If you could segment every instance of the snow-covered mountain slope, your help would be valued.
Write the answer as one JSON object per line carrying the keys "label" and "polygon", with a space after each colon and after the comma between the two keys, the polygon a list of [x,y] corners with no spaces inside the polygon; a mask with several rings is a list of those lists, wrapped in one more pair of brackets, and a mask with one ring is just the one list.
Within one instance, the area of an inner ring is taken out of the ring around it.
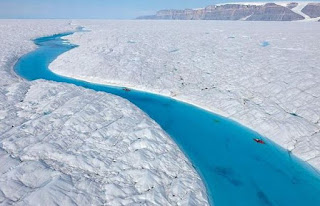
{"label": "snow-covered mountain slope", "polygon": [[162,130],[157,124],[136,107],[124,99],[111,95],[81,88],[72,85],[50,82],[42,80],[27,82],[17,78],[11,69],[17,58],[35,48],[29,39],[73,29],[77,26],[67,21],[11,20],[0,20],[0,69],[1,75],[0,86],[0,205],[180,205],[208,205],[204,186],[196,172],[174,142]]}
{"label": "snow-covered mountain slope", "polygon": [[78,33],[66,38],[81,46],[62,55],[49,66],[55,72],[62,75],[93,82],[126,86],[163,94],[198,105],[236,120],[268,137],[320,170],[320,103],[319,99],[320,89],[320,72],[319,65],[320,45],[316,33],[320,33],[320,24],[312,23],[254,22],[172,21],[80,21],[92,32]]}
{"label": "snow-covered mountain slope", "polygon": [[[306,14],[302,11],[306,6],[314,5],[319,6],[320,4],[320,2],[318,1],[291,1],[293,2],[287,1],[274,1],[271,3],[274,3],[281,6],[289,8],[292,11],[304,17],[306,19],[304,20],[309,20],[315,18],[314,20],[316,20],[316,17],[311,17]],[[237,2],[231,3],[233,2],[222,4],[217,4],[220,5],[230,4],[249,5],[254,5],[259,6],[264,5],[268,3],[268,1],[264,1],[266,2]]]}
{"label": "snow-covered mountain slope", "polygon": [[[303,11],[303,10],[311,6],[317,6],[317,10],[319,14],[320,13],[320,9],[318,9],[320,5],[320,2],[314,1],[292,1],[294,2],[282,1],[284,2],[278,1],[280,2],[273,2],[276,4],[281,6],[286,7],[290,9],[295,13],[304,17],[304,19],[299,21],[317,21],[320,19],[320,15],[318,16],[311,17],[307,15],[307,11],[305,14]],[[268,2],[238,2],[238,4],[247,5],[263,5],[267,3]]]}
{"label": "snow-covered mountain slope", "polygon": [[[318,16],[311,17],[309,16],[305,13],[302,10],[306,8],[306,6],[317,6],[316,10],[320,13],[320,9],[318,9],[320,5],[320,2],[314,1],[292,1],[294,2],[286,1],[279,1],[275,2],[271,2],[278,5],[289,8],[292,11],[297,14],[302,16],[304,19],[299,21],[317,21],[320,19],[320,15]],[[243,2],[228,3],[226,4],[231,4],[250,5],[254,5],[259,6],[264,5],[269,2],[265,1],[267,2]],[[224,4],[220,4],[218,5],[222,5]]]}
{"label": "snow-covered mountain slope", "polygon": [[139,19],[160,19],[183,20],[230,20],[253,21],[318,21],[320,18],[320,2],[309,2],[305,1],[301,2],[291,2],[287,1],[285,2],[229,2],[215,5],[211,5],[204,8],[190,9],[179,10],[171,9],[160,10],[153,15],[143,16],[137,18]]}

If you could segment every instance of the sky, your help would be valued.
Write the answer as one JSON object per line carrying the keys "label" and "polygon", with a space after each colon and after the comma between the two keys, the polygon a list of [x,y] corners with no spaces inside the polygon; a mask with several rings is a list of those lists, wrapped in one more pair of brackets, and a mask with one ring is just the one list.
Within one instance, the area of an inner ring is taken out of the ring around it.
{"label": "sky", "polygon": [[[138,16],[154,14],[157,10],[166,9],[176,9],[195,8],[199,8],[214,4],[221,3],[241,1],[239,0],[185,0],[0,0],[0,18],[52,18],[75,19],[96,19],[94,18],[103,19],[132,19]],[[253,1],[257,2],[258,0],[242,0],[242,1]]]}

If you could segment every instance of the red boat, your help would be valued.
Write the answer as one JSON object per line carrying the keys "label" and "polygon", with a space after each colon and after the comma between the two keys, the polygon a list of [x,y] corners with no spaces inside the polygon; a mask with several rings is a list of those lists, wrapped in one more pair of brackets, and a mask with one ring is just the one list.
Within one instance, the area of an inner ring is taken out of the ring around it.
{"label": "red boat", "polygon": [[254,138],[253,140],[258,143],[261,144],[265,144],[265,143],[262,139]]}

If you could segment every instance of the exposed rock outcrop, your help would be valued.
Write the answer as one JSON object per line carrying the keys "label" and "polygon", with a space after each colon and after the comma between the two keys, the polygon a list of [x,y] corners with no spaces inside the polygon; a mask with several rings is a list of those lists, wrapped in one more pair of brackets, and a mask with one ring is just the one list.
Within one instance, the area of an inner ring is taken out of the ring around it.
{"label": "exposed rock outcrop", "polygon": [[286,7],[290,9],[294,8],[298,6],[298,3],[294,2],[292,2],[288,4],[287,5]]}
{"label": "exposed rock outcrop", "polygon": [[314,18],[320,17],[320,3],[309,3],[309,4],[305,6],[302,10],[302,12],[309,16],[309,17]]}
{"label": "exposed rock outcrop", "polygon": [[260,21],[286,21],[303,20],[304,17],[292,11],[291,8],[297,7],[297,3],[290,3],[286,6],[282,6],[274,3],[267,3],[263,5],[256,5],[234,4],[215,5],[209,6],[203,9],[191,10],[193,9],[177,10],[163,10],[159,11],[154,15],[148,16],[138,17],[138,19],[152,19],[191,20],[237,20]]}
{"label": "exposed rock outcrop", "polygon": [[278,5],[274,3],[268,3],[263,6],[260,6],[256,8],[253,12],[253,14],[246,20],[259,21],[287,21],[300,20],[304,19],[304,17],[292,11],[288,8]]}

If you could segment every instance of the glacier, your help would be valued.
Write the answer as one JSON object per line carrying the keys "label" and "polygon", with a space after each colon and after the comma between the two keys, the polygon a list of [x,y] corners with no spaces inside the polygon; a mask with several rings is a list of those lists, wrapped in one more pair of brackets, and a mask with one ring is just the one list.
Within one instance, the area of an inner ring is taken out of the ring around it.
{"label": "glacier", "polygon": [[29,40],[37,37],[73,30],[80,25],[78,21],[56,20],[0,20],[0,46],[1,50],[0,55],[0,135],[0,205],[104,205],[208,205],[207,195],[203,183],[191,164],[167,134],[152,120],[134,105],[119,97],[112,95],[82,88],[72,85],[41,80],[28,82],[16,76],[12,68],[19,57],[35,49],[35,45]]}
{"label": "glacier", "polygon": [[[78,22],[91,32],[76,33],[66,38],[79,47],[59,56],[50,66],[51,70],[61,75],[92,82],[115,85],[119,85],[169,96],[201,107],[230,118],[239,122],[269,138],[314,167],[320,170],[320,103],[319,99],[320,87],[319,53],[320,44],[316,35],[320,30],[320,24],[311,22],[237,22],[185,21],[99,21],[79,20]],[[268,46],[263,47],[263,42],[268,42]]]}

